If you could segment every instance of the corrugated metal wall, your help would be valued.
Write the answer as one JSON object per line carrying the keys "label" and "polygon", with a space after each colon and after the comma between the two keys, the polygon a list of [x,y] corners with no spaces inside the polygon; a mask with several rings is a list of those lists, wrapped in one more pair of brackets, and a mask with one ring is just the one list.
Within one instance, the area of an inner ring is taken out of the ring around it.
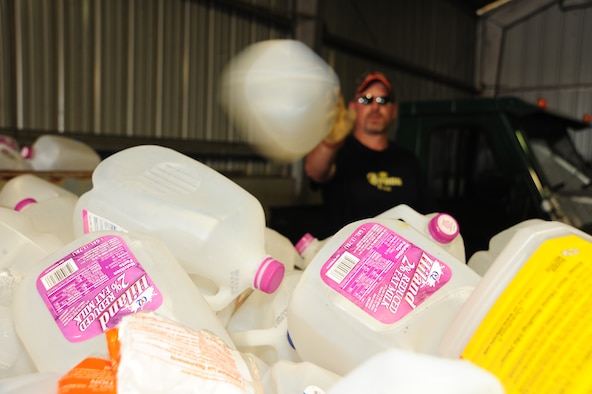
{"label": "corrugated metal wall", "polygon": [[[581,119],[585,113],[592,114],[592,5],[588,0],[586,7],[564,7],[564,1],[533,0],[522,2],[531,4],[531,10],[525,10],[525,14],[515,21],[511,16],[507,21],[498,15],[494,15],[495,22],[501,29],[501,38],[499,44],[499,60],[497,64],[485,63],[480,66],[495,71],[495,85],[492,90],[493,95],[513,95],[535,103],[539,97],[547,98],[549,108]],[[572,134],[577,147],[587,160],[592,160],[592,131],[588,130]],[[500,14],[510,11],[500,10]]]}
{"label": "corrugated metal wall", "polygon": [[[256,17],[251,11],[242,12],[222,2],[167,0],[0,0],[2,35],[0,50],[1,66],[0,82],[2,97],[0,115],[0,127],[105,135],[186,139],[230,142],[241,141],[241,137],[230,124],[218,105],[218,76],[230,57],[250,43],[266,39],[292,37],[292,26]],[[292,0],[263,0],[250,3],[286,15],[286,21],[292,14]],[[286,172],[286,166],[266,165],[258,169],[268,173]],[[230,167],[219,160],[216,165]]]}

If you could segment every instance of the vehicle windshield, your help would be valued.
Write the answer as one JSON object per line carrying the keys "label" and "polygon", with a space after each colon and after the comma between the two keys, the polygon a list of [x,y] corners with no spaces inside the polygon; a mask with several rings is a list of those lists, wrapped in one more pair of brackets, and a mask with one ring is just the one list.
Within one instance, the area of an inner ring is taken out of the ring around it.
{"label": "vehicle windshield", "polygon": [[567,222],[590,233],[592,229],[592,191],[591,187],[592,177],[590,170],[585,161],[576,149],[569,133],[564,130],[556,130],[556,132],[538,132],[531,130],[525,133],[528,139],[528,145],[542,173],[544,185],[550,195],[550,199],[557,203],[562,214],[567,217]]}
{"label": "vehicle windshield", "polygon": [[551,141],[540,138],[529,140],[530,147],[540,166],[551,190],[556,191],[581,191],[589,186],[591,179],[589,175],[584,161],[576,150],[568,136],[553,141]]}

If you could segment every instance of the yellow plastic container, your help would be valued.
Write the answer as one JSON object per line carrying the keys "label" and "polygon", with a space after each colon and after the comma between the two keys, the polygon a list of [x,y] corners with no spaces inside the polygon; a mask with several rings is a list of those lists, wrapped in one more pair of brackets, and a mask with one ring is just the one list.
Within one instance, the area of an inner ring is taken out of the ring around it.
{"label": "yellow plastic container", "polygon": [[566,224],[533,219],[506,230],[495,236],[497,242],[490,242],[491,263],[481,282],[467,300],[443,337],[440,351],[443,356],[469,360],[498,377],[508,393],[532,392],[541,394],[562,392],[577,393],[590,392],[592,388],[592,365],[589,361],[592,333],[592,304],[590,293],[592,282],[592,236]]}

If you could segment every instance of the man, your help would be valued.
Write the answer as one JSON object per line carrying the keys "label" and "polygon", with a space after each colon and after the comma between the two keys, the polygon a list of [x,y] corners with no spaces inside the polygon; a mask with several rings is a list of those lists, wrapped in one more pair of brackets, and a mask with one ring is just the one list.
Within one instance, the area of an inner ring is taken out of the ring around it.
{"label": "man", "polygon": [[304,165],[305,171],[315,187],[320,187],[323,200],[326,210],[326,233],[317,237],[325,237],[333,234],[345,225],[357,220],[372,217],[397,205],[404,203],[422,213],[434,212],[433,206],[425,188],[424,181],[419,163],[413,153],[398,146],[389,137],[389,131],[397,116],[398,110],[391,81],[381,72],[369,72],[361,77],[354,96],[346,109],[341,98],[335,126],[325,139],[306,156]]}

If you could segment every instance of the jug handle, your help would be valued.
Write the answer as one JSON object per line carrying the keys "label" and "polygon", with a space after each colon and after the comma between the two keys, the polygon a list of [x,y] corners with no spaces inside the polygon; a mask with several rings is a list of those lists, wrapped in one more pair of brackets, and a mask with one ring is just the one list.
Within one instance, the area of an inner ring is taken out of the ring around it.
{"label": "jug handle", "polygon": [[428,220],[435,215],[427,215],[425,216],[412,209],[412,208],[405,204],[400,204],[383,212],[376,216],[376,218],[396,219],[401,220],[420,231],[427,227]]}
{"label": "jug handle", "polygon": [[215,312],[221,311],[224,308],[230,304],[235,297],[232,293],[231,289],[228,287],[220,287],[217,293],[212,295],[208,294],[203,294],[206,301]]}
{"label": "jug handle", "polygon": [[229,332],[230,335],[234,343],[237,347],[260,346],[269,346],[270,340],[273,336],[277,335],[277,331],[270,329],[255,329],[251,330],[234,332]]}

